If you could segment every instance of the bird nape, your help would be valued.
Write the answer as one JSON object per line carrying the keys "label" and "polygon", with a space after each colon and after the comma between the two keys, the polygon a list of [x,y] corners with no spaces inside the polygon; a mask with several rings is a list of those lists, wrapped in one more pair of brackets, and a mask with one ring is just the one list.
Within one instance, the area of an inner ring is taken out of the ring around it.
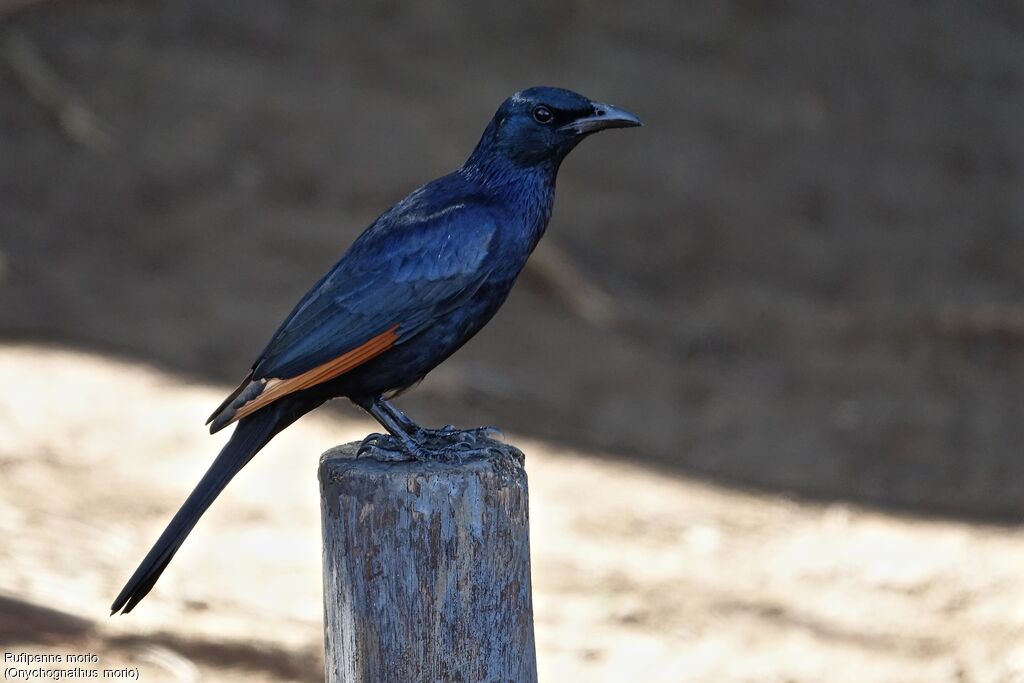
{"label": "bird nape", "polygon": [[454,453],[464,458],[479,451],[486,430],[429,429],[419,426],[385,398],[412,386],[482,329],[501,305],[547,226],[553,205],[556,174],[563,159],[585,137],[601,130],[642,125],[634,114],[563,89],[536,86],[512,95],[499,107],[466,163],[458,170],[418,188],[374,221],[293,309],[259,355],[242,383],[209,418],[212,433],[238,421],[232,436],[112,604],[111,613],[130,611],[150,590],[203,513],[235,475],[276,434],[329,399],[346,397],[374,417],[388,433],[368,436],[359,453],[383,459],[440,459]]}

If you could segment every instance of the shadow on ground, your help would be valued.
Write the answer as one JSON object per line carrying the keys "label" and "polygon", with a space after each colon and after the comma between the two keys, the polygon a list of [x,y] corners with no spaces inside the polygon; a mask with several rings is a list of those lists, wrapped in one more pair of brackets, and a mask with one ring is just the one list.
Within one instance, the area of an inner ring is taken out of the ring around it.
{"label": "shadow on ground", "polygon": [[[101,652],[104,664],[145,662],[149,668],[159,665],[164,669],[173,669],[171,665],[180,659],[185,668],[216,672],[222,676],[225,669],[245,672],[275,680],[323,681],[322,655],[319,648],[313,647],[298,651],[286,648],[275,649],[264,642],[248,644],[241,642],[220,643],[206,639],[192,639],[170,632],[138,636],[109,633],[90,620],[34,603],[0,594],[0,645],[13,645],[32,648],[37,654],[40,647],[55,646],[62,652],[88,653]],[[174,680],[190,680],[189,676],[176,676]]]}

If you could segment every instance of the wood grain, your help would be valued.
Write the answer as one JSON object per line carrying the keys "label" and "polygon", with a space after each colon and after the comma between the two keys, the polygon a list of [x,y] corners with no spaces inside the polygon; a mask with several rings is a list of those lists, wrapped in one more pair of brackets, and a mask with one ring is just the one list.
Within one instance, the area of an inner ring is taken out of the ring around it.
{"label": "wood grain", "polygon": [[493,442],[493,455],[461,463],[415,462],[384,463],[370,458],[353,458],[358,444],[349,444],[324,453],[320,466],[324,544],[325,665],[327,682],[352,683],[410,683],[443,681],[536,683],[536,666],[530,575],[527,480],[521,452],[505,443]]}

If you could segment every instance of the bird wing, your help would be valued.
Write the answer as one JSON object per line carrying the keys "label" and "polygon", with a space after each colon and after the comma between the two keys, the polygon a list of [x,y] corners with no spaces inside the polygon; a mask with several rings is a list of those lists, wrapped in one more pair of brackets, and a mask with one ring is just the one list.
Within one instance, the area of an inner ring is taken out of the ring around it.
{"label": "bird wing", "polygon": [[338,377],[398,344],[404,343],[474,294],[490,272],[490,253],[498,227],[491,210],[477,203],[452,203],[439,210],[409,208],[385,214],[353,244],[349,251],[304,297],[273,336],[257,360],[247,380],[211,416],[212,432],[257,410],[283,396]]}

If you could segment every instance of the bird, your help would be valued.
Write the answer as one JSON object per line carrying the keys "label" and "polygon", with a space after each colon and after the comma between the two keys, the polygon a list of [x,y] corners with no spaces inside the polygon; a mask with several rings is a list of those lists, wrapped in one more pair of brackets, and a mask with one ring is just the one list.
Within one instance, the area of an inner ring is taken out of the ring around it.
{"label": "bird", "polygon": [[270,339],[240,384],[206,421],[212,434],[236,422],[229,440],[111,605],[111,614],[130,612],[150,591],[201,516],[232,479],[275,435],[329,399],[346,398],[377,420],[387,434],[370,434],[361,444],[358,455],[387,460],[437,460],[474,455],[490,429],[422,428],[389,401],[414,385],[475,335],[500,308],[548,225],[553,207],[556,177],[563,159],[587,136],[606,129],[642,126],[640,119],[632,113],[559,87],[532,87],[513,94],[500,105],[466,162],[458,170],[421,186],[382,214],[355,240],[336,264],[304,295]]}

